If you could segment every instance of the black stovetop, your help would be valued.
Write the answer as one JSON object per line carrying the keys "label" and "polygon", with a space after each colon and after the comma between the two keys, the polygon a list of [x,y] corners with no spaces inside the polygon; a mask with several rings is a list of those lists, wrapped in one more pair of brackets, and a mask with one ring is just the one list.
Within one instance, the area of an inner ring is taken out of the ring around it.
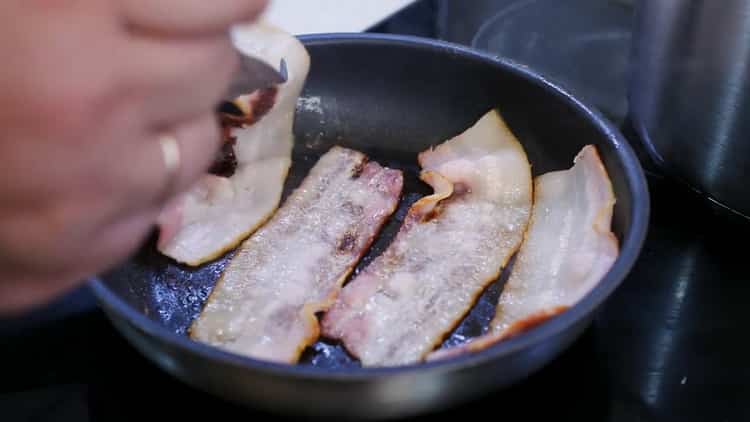
{"label": "black stovetop", "polygon": [[[744,336],[750,323],[750,283],[745,248],[731,243],[750,240],[750,223],[722,212],[684,188],[649,171],[652,209],[650,233],[640,258],[627,280],[606,304],[585,334],[563,355],[524,382],[443,413],[447,416],[460,417],[479,411],[492,412],[498,419],[516,414],[529,419],[591,421],[750,421],[750,341]],[[85,287],[21,321],[0,322],[0,420],[7,422],[24,421],[92,421],[139,420],[146,415],[163,421],[197,417],[271,420],[272,416],[241,408],[195,390],[171,378],[142,357],[111,326]],[[396,20],[378,29],[399,28],[421,35],[414,24]]]}

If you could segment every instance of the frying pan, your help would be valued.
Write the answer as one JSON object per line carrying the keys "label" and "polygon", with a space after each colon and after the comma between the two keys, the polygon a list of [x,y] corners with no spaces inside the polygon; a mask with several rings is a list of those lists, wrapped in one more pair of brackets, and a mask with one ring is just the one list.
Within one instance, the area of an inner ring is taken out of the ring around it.
{"label": "frying pan", "polygon": [[[364,34],[330,34],[300,37],[311,55],[311,69],[295,119],[294,163],[285,187],[285,197],[302,179],[315,162],[334,143],[358,149],[384,165],[405,170],[403,203],[359,266],[364,266],[383,249],[399,228],[399,223],[410,203],[431,191],[417,179],[416,154],[465,130],[489,109],[498,108],[525,148],[535,175],[571,167],[573,157],[586,144],[596,144],[612,181],[617,200],[612,227],[620,242],[621,253],[611,269],[591,293],[570,310],[523,334],[481,352],[441,361],[391,368],[362,368],[340,345],[323,339],[306,351],[299,365],[277,364],[239,356],[188,339],[186,331],[233,252],[199,268],[183,267],[157,254],[151,240],[126,263],[91,280],[92,289],[116,328],[141,352],[168,373],[197,388],[230,400],[279,413],[312,416],[379,418],[403,416],[442,409],[511,385],[538,370],[571,344],[587,328],[597,310],[624,279],[639,254],[648,225],[649,199],[643,172],[631,148],[615,128],[598,113],[533,72],[521,66],[456,45],[416,37]],[[506,273],[485,291],[474,308],[445,342],[451,344],[481,333],[492,316]]]}

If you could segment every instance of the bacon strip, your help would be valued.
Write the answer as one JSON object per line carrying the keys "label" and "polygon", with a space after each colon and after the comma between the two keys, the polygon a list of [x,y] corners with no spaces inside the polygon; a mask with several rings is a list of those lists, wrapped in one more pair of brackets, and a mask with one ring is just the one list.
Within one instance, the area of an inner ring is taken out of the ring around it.
{"label": "bacon strip", "polygon": [[160,232],[157,246],[160,252],[182,263],[197,266],[214,259],[234,248],[265,222],[278,207],[291,160],[293,141],[293,122],[297,100],[307,78],[310,58],[303,45],[292,35],[263,24],[256,24],[246,27],[237,27],[234,33],[237,48],[278,67],[282,58],[287,62],[288,80],[277,87],[238,97],[233,103],[244,113],[244,117],[233,120],[224,115],[225,130],[231,132],[224,137],[231,139],[219,161],[194,187],[165,208],[159,219]]}
{"label": "bacon strip", "polygon": [[316,313],[328,309],[336,298],[341,286],[389,216],[395,211],[403,184],[401,171],[384,168],[374,162],[368,162],[362,153],[335,146],[319,160],[299,188],[295,190],[270,221],[244,242],[232,259],[212,293],[202,313],[190,329],[192,338],[241,354],[261,359],[293,363],[297,361],[301,352],[318,338],[319,330]]}
{"label": "bacon strip", "polygon": [[[233,132],[237,128],[241,128],[252,125],[261,120],[275,104],[278,87],[273,87],[255,91],[250,95],[240,97],[231,102],[224,102],[219,112],[219,116],[222,133],[222,145],[208,173],[226,177],[231,177],[234,173],[238,164],[234,149],[237,140]],[[227,107],[228,111],[222,108]]]}
{"label": "bacon strip", "polygon": [[618,242],[610,228],[615,199],[609,178],[594,146],[587,146],[579,152],[571,169],[544,174],[535,180],[535,201],[530,226],[509,279],[504,287],[488,334],[458,347],[438,351],[430,356],[430,360],[450,357],[483,349],[503,340],[527,331],[566,310],[584,297],[605,275],[618,255]]}
{"label": "bacon strip", "polygon": [[484,288],[497,278],[503,267],[520,245],[529,219],[531,204],[531,171],[525,152],[496,111],[484,115],[477,123],[462,134],[433,149],[419,154],[419,160],[423,170],[421,178],[435,189],[434,195],[423,198],[412,206],[397,237],[385,252],[364,269],[342,292],[339,299],[323,319],[323,335],[343,341],[346,348],[366,366],[393,366],[418,362],[434,349],[468,311]]}

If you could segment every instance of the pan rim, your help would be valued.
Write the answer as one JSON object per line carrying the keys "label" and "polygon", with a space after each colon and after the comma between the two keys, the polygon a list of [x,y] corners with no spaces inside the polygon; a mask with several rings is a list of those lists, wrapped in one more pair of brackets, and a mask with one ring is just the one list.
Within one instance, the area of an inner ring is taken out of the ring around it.
{"label": "pan rim", "polygon": [[334,44],[364,44],[379,43],[451,53],[461,58],[485,63],[502,71],[514,74],[544,88],[553,96],[573,107],[585,118],[589,119],[613,146],[626,175],[626,183],[632,194],[632,205],[630,210],[631,228],[620,241],[620,253],[611,268],[594,289],[575,305],[565,312],[529,331],[480,351],[446,359],[393,367],[322,368],[265,361],[239,355],[199,342],[173,332],[139,312],[106,286],[101,278],[93,277],[88,280],[89,287],[105,309],[139,330],[173,347],[211,361],[264,372],[270,375],[325,381],[358,381],[387,376],[416,374],[427,371],[452,372],[469,367],[480,366],[494,360],[522,352],[570,328],[596,311],[622,283],[630,272],[642,250],[646,237],[651,210],[650,195],[645,175],[637,156],[623,134],[599,111],[583,103],[563,88],[523,65],[510,60],[482,52],[470,47],[440,40],[416,36],[367,33],[328,33],[297,36],[307,46]]}

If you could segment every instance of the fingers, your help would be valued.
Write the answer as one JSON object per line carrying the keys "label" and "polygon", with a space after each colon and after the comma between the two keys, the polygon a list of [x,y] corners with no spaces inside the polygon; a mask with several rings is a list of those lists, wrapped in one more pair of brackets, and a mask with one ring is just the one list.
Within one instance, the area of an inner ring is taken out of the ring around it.
{"label": "fingers", "polygon": [[[154,212],[147,212],[133,216],[101,229],[85,240],[65,245],[66,251],[65,259],[52,262],[39,255],[25,256],[21,271],[9,271],[14,266],[5,264],[3,272],[3,281],[0,285],[0,318],[20,313],[34,307],[44,305],[84,282],[87,278],[109,269],[127,259],[146,239],[153,225]],[[39,251],[32,249],[32,254]],[[60,252],[56,251],[55,258]]]}
{"label": "fingers", "polygon": [[213,110],[224,94],[237,67],[238,57],[228,35],[224,35],[192,39],[162,41],[143,37],[134,37],[123,47],[129,50],[131,58],[122,70],[125,88],[123,91],[137,102],[134,106],[138,109],[143,119],[154,124],[169,126],[181,121],[190,119]]}
{"label": "fingers", "polygon": [[[177,126],[166,133],[155,134],[154,145],[144,150],[158,156],[158,162],[156,166],[156,170],[151,172],[154,176],[150,190],[151,198],[157,201],[157,206],[161,207],[166,202],[189,189],[205,174],[215,159],[221,142],[220,131],[216,117],[212,114],[207,114],[197,119],[192,120]],[[170,173],[166,166],[164,152],[157,144],[162,136],[171,137],[176,143],[175,147],[177,154],[177,167],[175,173]]]}
{"label": "fingers", "polygon": [[[99,226],[105,226],[134,214],[150,210],[158,213],[168,200],[190,188],[209,168],[219,149],[221,135],[216,117],[212,112],[161,131],[154,130],[142,136],[141,140],[127,144],[109,154],[113,159],[109,161],[105,180],[96,185],[98,189],[108,189],[108,195],[97,193],[97,202],[93,207],[102,209],[105,219],[95,223]],[[168,167],[160,141],[163,136],[175,139],[177,156],[177,170],[173,174]]]}
{"label": "fingers", "polygon": [[[218,123],[213,112],[176,126],[169,132],[178,144],[179,159],[176,173],[169,173],[158,142],[160,134],[155,132],[138,142],[133,142],[102,157],[101,162],[106,162],[107,172],[91,171],[96,177],[97,182],[91,184],[90,189],[69,194],[75,201],[55,201],[47,206],[0,221],[0,228],[4,235],[0,242],[0,267],[13,268],[43,278],[48,276],[78,278],[110,266],[123,259],[139,245],[153,227],[162,208],[169,199],[190,188],[206,171],[216,155],[220,140]],[[65,242],[45,248],[38,247],[46,239]],[[65,273],[71,270],[80,270],[86,273]],[[60,254],[60,247],[65,247],[65,254]]]}
{"label": "fingers", "polygon": [[188,122],[175,128],[173,132],[179,148],[180,164],[176,176],[176,181],[174,185],[174,192],[171,196],[184,192],[194,185],[199,178],[205,174],[215,159],[220,146],[221,136],[217,118],[214,114],[207,114],[199,118]]}
{"label": "fingers", "polygon": [[128,26],[132,27],[138,30],[163,34],[185,34],[192,35],[213,32],[224,32],[233,24],[255,20],[266,6],[268,0],[121,0],[121,11]]}

